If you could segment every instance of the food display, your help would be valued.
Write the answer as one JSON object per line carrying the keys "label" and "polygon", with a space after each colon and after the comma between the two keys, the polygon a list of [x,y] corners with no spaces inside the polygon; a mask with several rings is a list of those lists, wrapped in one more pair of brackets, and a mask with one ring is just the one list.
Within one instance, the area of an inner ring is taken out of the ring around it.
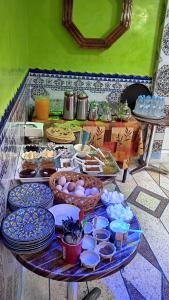
{"label": "food display", "polygon": [[93,231],[93,235],[95,239],[99,242],[106,241],[108,241],[110,237],[110,231],[106,229],[97,229]]}
{"label": "food display", "polygon": [[108,227],[109,223],[108,219],[104,217],[100,216],[98,216],[94,218],[93,221],[93,225],[95,229],[102,229]]}
{"label": "food display", "polygon": [[22,152],[22,157],[21,155],[22,159],[27,160],[35,160],[39,158],[40,156],[38,152],[34,151],[27,151],[23,153]]}
{"label": "food display", "polygon": [[101,258],[105,259],[109,259],[111,261],[116,251],[116,249],[114,245],[115,244],[113,244],[109,242],[102,242],[98,244],[95,250],[101,257]]}
{"label": "food display", "polygon": [[47,158],[45,159],[54,158],[56,156],[56,152],[53,150],[44,149],[41,153],[40,153],[42,158]]}
{"label": "food display", "polygon": [[91,209],[95,207],[100,199],[101,193],[101,191],[103,187],[102,181],[96,177],[83,174],[75,172],[66,172],[63,171],[55,173],[50,177],[49,184],[53,191],[55,196],[55,201],[62,203],[72,204],[77,206],[85,211],[91,210]]}
{"label": "food display", "polygon": [[57,181],[56,184],[56,188],[58,191],[62,191],[62,192],[67,194],[74,195],[82,197],[90,197],[100,193],[99,189],[97,187],[87,188],[89,187],[84,188],[85,182],[83,179],[75,181],[76,182],[71,182],[67,181],[66,177],[64,176],[60,176]]}
{"label": "food display", "polygon": [[67,144],[68,142],[68,144],[74,141],[75,140],[75,136],[72,130],[68,128],[67,128],[50,127],[46,129],[46,135],[49,140],[53,142]]}
{"label": "food display", "polygon": [[121,204],[117,204],[113,205],[109,205],[106,210],[108,217],[111,220],[117,220],[117,219],[125,222],[129,222],[131,221],[133,217],[133,213],[130,208],[129,206],[125,207]]}
{"label": "food display", "polygon": [[[78,167],[75,161],[68,159],[67,157],[72,157],[75,153],[73,145],[57,145],[53,143],[49,143],[43,146],[31,145],[26,145],[21,148],[20,156],[18,162],[18,166],[15,175],[15,179],[19,180],[23,182],[29,182],[48,181],[50,176],[58,170],[68,170],[70,171]],[[66,156],[66,162],[70,161],[70,166],[67,164],[62,164]]]}
{"label": "food display", "polygon": [[116,204],[124,202],[125,199],[124,194],[121,193],[116,191],[111,191],[113,192],[106,190],[108,189],[104,189],[103,194],[102,192],[101,199],[102,203],[106,206],[113,204]]}

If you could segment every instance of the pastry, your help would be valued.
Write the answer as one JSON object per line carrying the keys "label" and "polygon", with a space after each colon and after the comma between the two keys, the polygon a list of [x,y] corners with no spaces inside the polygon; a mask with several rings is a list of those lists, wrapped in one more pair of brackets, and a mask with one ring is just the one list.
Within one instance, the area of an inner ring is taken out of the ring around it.
{"label": "pastry", "polygon": [[65,128],[49,127],[46,131],[46,135],[48,139],[52,141],[57,142],[57,141],[61,143],[69,143],[75,140],[75,136],[71,129]]}

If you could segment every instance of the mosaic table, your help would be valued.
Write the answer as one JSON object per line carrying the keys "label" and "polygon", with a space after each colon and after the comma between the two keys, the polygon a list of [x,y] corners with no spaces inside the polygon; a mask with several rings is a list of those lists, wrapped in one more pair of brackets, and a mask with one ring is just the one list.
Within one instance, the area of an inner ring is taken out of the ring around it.
{"label": "mosaic table", "polygon": [[[133,259],[137,252],[138,246],[140,242],[140,233],[134,232],[136,233],[129,233],[127,245],[123,247],[120,251],[117,251],[114,257],[111,262],[107,260],[101,260],[97,267],[95,271],[86,268],[81,266],[80,262],[74,265],[66,264],[62,258],[62,249],[55,236],[49,247],[42,251],[36,254],[28,255],[15,255],[16,259],[25,267],[31,271],[41,276],[51,279],[59,281],[63,281],[68,282],[67,287],[67,294],[69,300],[77,300],[77,282],[88,281],[98,279],[108,276],[118,271],[126,266]],[[94,211],[89,212],[85,215],[87,220],[91,220],[94,216],[99,215],[106,216],[106,211],[104,206],[100,202],[97,206]],[[140,225],[135,215],[129,228],[136,229],[140,229]]]}

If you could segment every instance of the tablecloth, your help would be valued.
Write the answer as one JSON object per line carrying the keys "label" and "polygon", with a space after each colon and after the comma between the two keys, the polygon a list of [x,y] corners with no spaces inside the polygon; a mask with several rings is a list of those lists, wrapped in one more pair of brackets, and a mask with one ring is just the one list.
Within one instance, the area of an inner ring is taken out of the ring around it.
{"label": "tablecloth", "polygon": [[91,135],[89,143],[96,147],[100,147],[104,149],[112,152],[117,162],[120,162],[124,169],[128,168],[129,162],[132,157],[138,157],[143,155],[143,138],[141,125],[133,116],[127,121],[114,121],[110,122],[94,121],[76,121],[78,120],[68,121],[63,120],[51,121],[57,123],[67,123],[67,125],[75,124],[81,126],[85,130],[89,131]]}

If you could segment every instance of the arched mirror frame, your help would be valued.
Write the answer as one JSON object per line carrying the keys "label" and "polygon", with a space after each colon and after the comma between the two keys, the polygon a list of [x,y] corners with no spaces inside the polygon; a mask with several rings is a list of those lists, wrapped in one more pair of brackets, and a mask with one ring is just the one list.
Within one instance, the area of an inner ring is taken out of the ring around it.
{"label": "arched mirror frame", "polygon": [[63,24],[71,35],[82,48],[88,48],[95,49],[108,48],[122,35],[129,29],[131,20],[132,2],[132,0],[123,0],[123,4],[120,23],[114,28],[112,30],[105,38],[87,38],[83,36],[83,35],[77,27],[73,22],[73,0],[63,0],[63,18],[62,20]]}

